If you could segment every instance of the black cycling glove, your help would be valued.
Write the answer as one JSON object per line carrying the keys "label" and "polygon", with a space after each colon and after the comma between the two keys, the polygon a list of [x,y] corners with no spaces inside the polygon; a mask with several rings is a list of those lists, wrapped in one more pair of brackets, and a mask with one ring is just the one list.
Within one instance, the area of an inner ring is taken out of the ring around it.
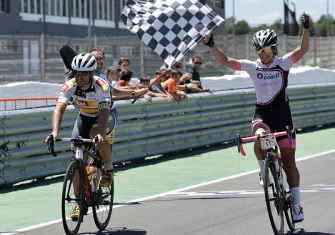
{"label": "black cycling glove", "polygon": [[309,16],[305,15],[304,14],[305,20],[305,22],[302,22],[303,26],[305,29],[309,29]]}
{"label": "black cycling glove", "polygon": [[211,34],[209,39],[208,43],[206,43],[203,41],[204,44],[210,47],[213,47],[215,45],[214,41],[213,34]]}

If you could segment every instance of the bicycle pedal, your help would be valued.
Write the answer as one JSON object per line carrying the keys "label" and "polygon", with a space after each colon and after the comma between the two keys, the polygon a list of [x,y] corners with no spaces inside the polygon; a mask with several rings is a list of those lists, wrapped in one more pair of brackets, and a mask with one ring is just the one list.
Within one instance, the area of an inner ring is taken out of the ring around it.
{"label": "bicycle pedal", "polygon": [[300,220],[293,220],[294,223],[298,223],[303,221],[304,219]]}

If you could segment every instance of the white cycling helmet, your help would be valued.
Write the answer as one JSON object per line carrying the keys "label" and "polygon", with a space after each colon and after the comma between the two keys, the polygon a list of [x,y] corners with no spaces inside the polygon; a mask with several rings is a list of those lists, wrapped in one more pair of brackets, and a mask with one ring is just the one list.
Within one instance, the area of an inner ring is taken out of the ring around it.
{"label": "white cycling helmet", "polygon": [[261,48],[271,46],[277,46],[278,42],[278,38],[276,33],[272,30],[268,29],[264,30],[261,30],[255,33],[252,40],[253,46],[255,46],[257,48]]}
{"label": "white cycling helmet", "polygon": [[79,54],[73,58],[71,66],[73,70],[80,71],[93,71],[97,66],[97,62],[95,58],[95,57],[88,53],[85,54],[81,53],[83,54]]}

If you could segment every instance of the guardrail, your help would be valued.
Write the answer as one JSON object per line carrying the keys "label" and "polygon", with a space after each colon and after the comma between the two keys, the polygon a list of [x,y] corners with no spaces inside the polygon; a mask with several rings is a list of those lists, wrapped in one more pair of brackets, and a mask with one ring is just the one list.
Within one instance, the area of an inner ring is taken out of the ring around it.
{"label": "guardrail", "polygon": [[[142,98],[134,104],[129,100],[115,102],[119,115],[119,122],[116,128],[116,136],[113,148],[113,162],[116,163],[161,154],[233,140],[236,138],[236,134],[250,135],[251,129],[251,121],[255,100],[255,89],[242,89],[210,93],[206,93],[189,95],[189,100],[178,105],[177,102],[169,103],[163,98],[154,99],[152,104]],[[11,187],[14,183],[30,179],[43,178],[47,176],[64,173],[72,157],[69,144],[65,142],[57,143],[55,147],[58,157],[54,158],[47,152],[44,140],[51,131],[51,121],[54,107],[6,111],[0,113],[0,187]],[[313,126],[331,123],[335,123],[335,83],[294,86],[288,88],[293,118],[296,128]],[[64,115],[59,137],[67,137],[71,136],[73,125],[78,114],[78,110],[69,105]]]}

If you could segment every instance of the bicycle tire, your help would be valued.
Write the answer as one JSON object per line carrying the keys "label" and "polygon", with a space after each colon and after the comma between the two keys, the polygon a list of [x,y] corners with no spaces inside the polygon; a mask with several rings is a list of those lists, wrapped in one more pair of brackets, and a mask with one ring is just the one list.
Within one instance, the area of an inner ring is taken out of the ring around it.
{"label": "bicycle tire", "polygon": [[278,235],[282,235],[284,231],[284,216],[283,209],[281,201],[281,199],[278,182],[276,176],[277,172],[276,171],[273,163],[271,163],[269,159],[266,159],[264,163],[264,180],[263,178],[264,186],[264,190],[266,203],[269,217],[272,228],[274,232],[274,234]]}
{"label": "bicycle tire", "polygon": [[99,230],[104,230],[107,226],[109,223],[111,216],[113,207],[114,191],[114,176],[112,179],[112,184],[108,187],[101,187],[99,184],[99,188],[97,192],[94,196],[93,209],[93,214],[94,220],[96,225]]}
{"label": "bicycle tire", "polygon": [[[67,235],[75,235],[78,233],[81,223],[83,215],[84,209],[84,199],[83,180],[82,171],[77,161],[72,161],[68,167],[64,178],[62,194],[62,220],[64,229]],[[80,205],[80,213],[78,219],[70,219],[70,215],[73,211],[77,203]],[[79,187],[78,194],[76,197],[73,182],[73,180],[76,174],[77,178],[79,175],[79,185],[76,187]]]}

